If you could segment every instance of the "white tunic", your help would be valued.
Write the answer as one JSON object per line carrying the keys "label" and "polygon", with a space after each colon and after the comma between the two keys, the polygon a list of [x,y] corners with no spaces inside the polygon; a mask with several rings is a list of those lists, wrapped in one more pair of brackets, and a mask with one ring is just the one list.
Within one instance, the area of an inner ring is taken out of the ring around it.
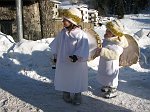
{"label": "white tunic", "polygon": [[118,80],[119,68],[119,57],[122,53],[123,52],[123,48],[114,42],[110,40],[104,39],[103,46],[102,50],[100,54],[99,66],[98,69],[97,81],[104,86],[108,86],[112,87],[117,88],[118,84]]}
{"label": "white tunic", "polygon": [[[56,90],[64,91],[74,93],[82,92],[87,90],[88,86],[88,70],[87,61],[89,53],[89,49],[87,37],[86,35],[81,29],[77,28],[71,31],[70,34],[64,27],[60,33],[54,40],[50,45],[50,46],[52,53],[57,55],[57,59],[54,84]],[[69,56],[71,56],[72,55],[76,55],[81,58],[76,62],[74,63],[69,60]]]}

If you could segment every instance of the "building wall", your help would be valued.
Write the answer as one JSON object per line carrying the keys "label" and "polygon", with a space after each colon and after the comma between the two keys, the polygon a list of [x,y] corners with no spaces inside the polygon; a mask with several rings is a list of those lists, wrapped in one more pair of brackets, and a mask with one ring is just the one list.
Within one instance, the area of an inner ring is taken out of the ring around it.
{"label": "building wall", "polygon": [[24,24],[24,38],[27,39],[32,40],[36,40],[41,38],[41,31],[40,18],[39,5],[40,4],[36,3],[34,4],[33,4],[29,6],[24,6],[23,8]]}
{"label": "building wall", "polygon": [[[36,4],[26,5],[28,6],[23,6],[23,15],[24,37],[26,39],[36,40],[41,38],[41,29],[40,22],[39,7],[38,3],[34,3]],[[10,35],[15,39],[13,40],[18,41],[17,34],[17,28],[16,11],[16,7],[12,6],[8,6],[4,7],[5,6],[1,7],[0,8],[0,28],[7,20],[7,24],[8,23],[10,24],[5,27],[5,31],[4,32],[4,27],[3,29],[1,28],[0,31],[1,31],[6,34]],[[8,31],[7,28],[9,29],[9,32],[5,32],[6,31]]]}
{"label": "building wall", "polygon": [[89,22],[94,23],[94,25],[97,25],[99,20],[98,15],[98,11],[93,9],[89,10]]}
{"label": "building wall", "polygon": [[52,12],[53,10],[52,15],[53,13],[53,19],[58,18],[59,14],[58,10],[59,4],[57,3],[53,3]]}
{"label": "building wall", "polygon": [[82,16],[83,22],[87,22],[88,24],[88,8],[82,7],[81,6],[80,10],[82,13],[83,18]]}

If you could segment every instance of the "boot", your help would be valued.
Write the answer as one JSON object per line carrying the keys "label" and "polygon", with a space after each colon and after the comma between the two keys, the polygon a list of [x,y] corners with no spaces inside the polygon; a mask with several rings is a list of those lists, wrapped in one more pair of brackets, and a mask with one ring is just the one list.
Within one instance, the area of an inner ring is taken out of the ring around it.
{"label": "boot", "polygon": [[75,93],[73,98],[72,103],[74,105],[80,105],[81,103],[82,98],[81,93]]}
{"label": "boot", "polygon": [[63,100],[68,103],[71,103],[71,97],[69,92],[63,92]]}

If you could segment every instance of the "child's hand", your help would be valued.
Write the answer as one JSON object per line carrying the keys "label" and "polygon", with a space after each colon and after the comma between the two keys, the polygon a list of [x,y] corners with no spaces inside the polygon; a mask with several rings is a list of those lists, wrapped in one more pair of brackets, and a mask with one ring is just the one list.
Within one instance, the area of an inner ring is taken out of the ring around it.
{"label": "child's hand", "polygon": [[96,48],[95,50],[95,54],[93,55],[93,59],[94,59],[99,56],[100,56],[101,48]]}
{"label": "child's hand", "polygon": [[69,57],[71,60],[71,62],[76,62],[78,59],[76,55],[72,55],[74,56],[69,56]]}

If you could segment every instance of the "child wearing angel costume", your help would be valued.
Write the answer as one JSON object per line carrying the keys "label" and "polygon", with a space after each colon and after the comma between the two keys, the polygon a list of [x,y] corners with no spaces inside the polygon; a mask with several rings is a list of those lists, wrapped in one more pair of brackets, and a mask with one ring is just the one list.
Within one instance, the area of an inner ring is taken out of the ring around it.
{"label": "child wearing angel costume", "polygon": [[106,26],[106,33],[104,34],[104,38],[102,46],[102,48],[97,48],[96,53],[95,55],[99,55],[100,56],[99,65],[98,69],[97,80],[102,86],[101,91],[105,93],[103,94],[105,98],[112,98],[116,96],[116,90],[118,86],[118,82],[119,66],[119,58],[120,56],[123,52],[123,48],[125,48],[129,45],[128,44],[127,40],[123,33],[123,26],[119,20],[114,20],[112,21],[107,23]]}
{"label": "child wearing angel costume", "polygon": [[[54,60],[56,63],[55,79],[54,82],[55,89],[63,92],[63,98],[65,102],[71,103],[77,105],[81,104],[81,92],[86,91],[88,88],[88,68],[87,63],[89,52],[89,48],[87,36],[78,26],[79,22],[81,21],[82,15],[80,11],[78,9],[74,8],[70,8],[64,13],[63,22],[64,27],[59,34],[52,42],[50,45],[51,50],[55,57]],[[73,97],[71,97],[72,95],[73,93]]]}

